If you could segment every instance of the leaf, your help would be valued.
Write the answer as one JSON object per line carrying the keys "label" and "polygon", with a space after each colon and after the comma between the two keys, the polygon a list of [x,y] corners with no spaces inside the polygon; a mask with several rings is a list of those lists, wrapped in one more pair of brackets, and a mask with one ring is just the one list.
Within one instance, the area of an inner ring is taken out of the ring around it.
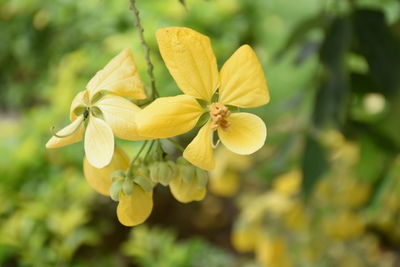
{"label": "leaf", "polygon": [[319,143],[312,137],[308,136],[306,140],[305,148],[303,158],[303,175],[302,190],[306,198],[309,197],[315,185],[325,171],[327,170],[328,164],[325,153],[323,149]]}
{"label": "leaf", "polygon": [[400,81],[400,49],[399,42],[394,36],[386,23],[383,11],[368,9],[358,9],[352,14],[356,39],[361,53],[365,56],[370,68],[371,75],[384,94],[389,96],[394,94],[399,89]]}
{"label": "leaf", "polygon": [[345,57],[349,49],[352,35],[351,28],[351,21],[346,17],[336,17],[333,21],[328,30],[320,51],[320,57],[321,61],[324,66],[324,73],[320,87],[317,93],[314,111],[314,121],[315,125],[320,127],[329,122],[333,122],[337,124],[342,124],[345,117],[347,100],[349,89],[349,84],[346,66],[345,65]]}
{"label": "leaf", "polygon": [[318,14],[318,15],[308,18],[297,24],[293,31],[289,34],[289,38],[287,39],[285,43],[282,47],[277,53],[275,58],[277,59],[275,60],[280,60],[285,53],[293,47],[299,43],[300,43],[304,42],[306,38],[308,33],[313,30],[313,29],[322,27],[325,23],[326,19],[326,16],[322,14]]}

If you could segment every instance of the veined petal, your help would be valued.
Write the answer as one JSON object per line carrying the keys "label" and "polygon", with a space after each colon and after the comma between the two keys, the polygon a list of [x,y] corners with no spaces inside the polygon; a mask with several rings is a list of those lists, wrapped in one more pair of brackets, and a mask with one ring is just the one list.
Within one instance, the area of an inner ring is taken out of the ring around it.
{"label": "veined petal", "polygon": [[169,186],[172,194],[178,202],[186,203],[194,201],[199,201],[203,199],[205,197],[206,193],[206,188],[199,188],[197,182],[196,184],[195,179],[191,179],[191,182],[186,182],[182,177],[178,176],[171,180]]}
{"label": "veined petal", "polygon": [[230,124],[230,126],[225,130],[218,128],[218,134],[219,138],[224,145],[230,150],[235,153],[245,155],[253,153],[260,149],[264,145],[267,133],[267,130],[264,122],[257,116],[253,114],[247,113],[232,113],[227,119]]}
{"label": "veined petal", "polygon": [[194,97],[186,95],[178,95],[178,96],[158,98],[153,102],[141,111],[139,113],[136,118],[139,134],[143,136],[157,138],[166,138],[182,134],[192,129],[196,124],[199,118],[204,111],[201,106]]}
{"label": "veined petal", "polygon": [[219,81],[216,59],[212,49],[210,41],[208,37],[188,28],[180,27],[168,27],[170,28],[159,29],[156,34],[157,39],[161,55],[169,71],[179,87],[184,93],[203,100],[210,101],[214,92],[217,89]]}
{"label": "veined petal", "polygon": [[86,156],[88,160],[91,165],[97,168],[102,168],[109,164],[112,158],[114,150],[114,137],[111,128],[101,119],[91,116],[86,130],[85,136],[84,145]]}
{"label": "veined petal", "polygon": [[78,127],[78,128],[74,133],[69,136],[62,138],[61,138],[54,136],[47,142],[46,147],[47,148],[57,148],[61,147],[81,141],[83,136],[84,130],[85,129],[83,121],[83,116],[80,116],[77,118],[70,124],[57,132],[58,133],[56,134],[61,136],[66,135],[70,133]]}
{"label": "veined petal", "polygon": [[128,169],[130,163],[129,158],[123,150],[117,147],[114,152],[112,159],[109,165],[99,169],[92,166],[88,161],[86,157],[84,158],[83,165],[84,175],[87,181],[91,187],[99,193],[108,196],[109,192],[112,182],[112,173],[117,170],[124,170]]}
{"label": "veined petal", "polygon": [[107,124],[111,127],[114,134],[118,137],[122,139],[133,140],[141,140],[145,139],[138,134],[137,127],[135,119],[137,115],[141,109],[137,106],[125,98],[113,95],[106,95],[95,104],[102,112],[105,120]]}
{"label": "veined petal", "polygon": [[74,98],[71,105],[70,110],[70,117],[71,121],[74,121],[77,117],[77,116],[74,112],[76,108],[81,107],[87,106],[88,104],[88,91],[86,90],[82,90],[84,91],[80,91]]}
{"label": "veined petal", "polygon": [[243,45],[229,58],[223,66],[220,73],[221,83],[219,91],[219,102],[230,105],[246,108],[257,107],[268,103],[270,98],[265,76],[261,65],[258,60],[256,55],[250,46],[246,45]]}
{"label": "veined petal", "polygon": [[212,138],[212,131],[210,127],[210,120],[202,127],[196,137],[192,141],[186,148],[183,154],[184,158],[194,165],[205,170],[209,170],[213,169],[215,164],[213,155]]}
{"label": "veined petal", "polygon": [[144,91],[144,86],[137,71],[136,65],[132,54],[129,49],[125,49],[111,60],[102,70],[98,71],[94,77],[89,82],[87,86],[91,98],[98,92],[102,90],[106,90],[122,96],[131,97],[137,99],[145,99],[146,95]]}
{"label": "veined petal", "polygon": [[150,216],[153,206],[153,200],[152,198],[153,192],[146,192],[140,187],[135,185],[133,191],[131,195],[126,195],[122,194],[117,208],[117,215],[119,220],[123,225],[128,226],[134,226],[142,223]]}

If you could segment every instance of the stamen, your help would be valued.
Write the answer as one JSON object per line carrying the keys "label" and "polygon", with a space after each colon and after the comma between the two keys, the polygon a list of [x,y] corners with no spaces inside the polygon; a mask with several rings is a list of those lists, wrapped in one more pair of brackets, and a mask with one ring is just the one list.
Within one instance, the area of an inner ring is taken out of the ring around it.
{"label": "stamen", "polygon": [[225,105],[216,102],[216,103],[211,104],[209,107],[210,112],[210,116],[212,120],[211,125],[211,129],[214,131],[218,129],[218,127],[220,127],[224,130],[228,130],[227,129],[230,125],[230,123],[225,119],[230,116],[231,113]]}

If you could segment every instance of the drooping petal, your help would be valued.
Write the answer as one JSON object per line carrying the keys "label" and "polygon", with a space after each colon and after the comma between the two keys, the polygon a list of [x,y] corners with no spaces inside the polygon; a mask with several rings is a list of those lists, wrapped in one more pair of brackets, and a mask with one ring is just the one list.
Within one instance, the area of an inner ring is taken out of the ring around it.
{"label": "drooping petal", "polygon": [[138,134],[136,122],[136,117],[141,109],[137,106],[125,98],[113,95],[106,95],[95,104],[102,112],[105,120],[107,124],[111,127],[114,134],[118,137],[122,139],[133,140],[143,140],[144,138]]}
{"label": "drooping petal", "polygon": [[197,183],[195,179],[188,179],[191,181],[186,181],[182,177],[178,176],[171,180],[169,186],[172,194],[178,202],[186,203],[194,201],[199,201],[203,199],[205,197],[206,193],[206,188],[200,188]]}
{"label": "drooping petal", "polygon": [[196,124],[203,111],[203,109],[196,99],[187,95],[178,95],[178,96],[158,98],[153,102],[141,111],[138,113],[136,120],[138,127],[139,134],[143,136],[157,138],[166,138],[182,134],[192,129]]}
{"label": "drooping petal", "polygon": [[86,130],[85,136],[84,145],[86,156],[88,160],[91,165],[97,168],[102,168],[109,164],[112,158],[114,150],[114,137],[111,128],[101,119],[91,116]]}
{"label": "drooping petal", "polygon": [[221,83],[219,91],[219,102],[230,105],[246,108],[257,107],[268,103],[270,98],[265,76],[261,65],[259,62],[255,53],[249,45],[243,45],[229,58],[223,66],[220,73]]}
{"label": "drooping petal", "polygon": [[213,155],[212,138],[212,131],[210,127],[210,120],[202,127],[196,137],[192,141],[186,148],[183,154],[184,158],[194,165],[205,170],[209,170],[213,169],[215,164]]}
{"label": "drooping petal", "polygon": [[88,105],[88,91],[86,90],[82,90],[84,91],[80,91],[74,98],[71,105],[70,110],[70,117],[71,121],[74,121],[76,119],[77,115],[75,114],[75,110],[79,107],[84,107]]}
{"label": "drooping petal", "polygon": [[235,113],[230,115],[227,119],[230,124],[230,126],[225,130],[218,128],[218,135],[222,143],[230,150],[238,154],[245,155],[253,153],[260,149],[264,145],[267,133],[267,130],[264,122],[257,116],[253,114],[247,113]]}
{"label": "drooping petal", "polygon": [[63,136],[68,134],[75,130],[76,130],[74,133],[69,136],[62,138],[61,138],[54,136],[47,142],[46,147],[47,148],[57,148],[61,147],[81,141],[83,136],[84,130],[85,129],[83,121],[83,116],[80,116],[77,118],[70,124],[57,132],[57,135]]}
{"label": "drooping petal", "polygon": [[126,195],[122,194],[117,208],[117,215],[119,220],[123,225],[128,226],[134,226],[142,223],[150,216],[153,206],[153,197],[152,199],[153,192],[146,192],[140,187],[135,185],[133,191],[131,195]]}
{"label": "drooping petal", "polygon": [[156,36],[159,46],[160,52],[167,67],[180,89],[186,94],[209,101],[211,100],[213,94],[218,86],[219,80],[216,59],[212,49],[210,41],[208,37],[188,28],[180,27],[170,27],[157,30]]}
{"label": "drooping petal", "polygon": [[131,97],[137,99],[145,99],[146,97],[143,84],[138,73],[136,65],[132,54],[129,49],[125,49],[111,60],[102,70],[98,71],[94,77],[89,82],[87,86],[91,99],[98,91],[106,90],[122,96]]}
{"label": "drooping petal", "polygon": [[123,150],[117,147],[114,152],[112,159],[109,165],[99,169],[92,166],[88,161],[86,157],[84,158],[83,165],[84,175],[87,181],[91,187],[99,193],[108,196],[109,192],[112,182],[112,173],[117,170],[124,170],[128,169],[130,163],[129,158]]}

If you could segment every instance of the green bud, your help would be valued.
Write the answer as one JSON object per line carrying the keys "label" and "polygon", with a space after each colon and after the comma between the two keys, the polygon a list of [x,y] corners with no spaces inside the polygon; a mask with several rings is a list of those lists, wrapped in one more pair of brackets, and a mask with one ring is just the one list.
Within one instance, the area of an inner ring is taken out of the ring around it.
{"label": "green bud", "polygon": [[159,171],[158,174],[158,180],[162,185],[166,186],[169,184],[171,177],[170,178],[171,174],[170,169],[166,162],[160,162],[160,163],[158,166]]}
{"label": "green bud", "polygon": [[124,181],[124,179],[120,179],[113,182],[110,188],[110,196],[113,200],[118,202],[121,191]]}
{"label": "green bud", "polygon": [[188,183],[192,182],[195,177],[195,168],[191,165],[183,165],[185,166],[180,166],[180,174],[183,180],[187,183]]}
{"label": "green bud", "polygon": [[150,179],[146,177],[142,176],[138,176],[134,177],[133,181],[138,185],[145,191],[147,192],[151,192],[153,188],[153,185]]}
{"label": "green bud", "polygon": [[149,176],[151,180],[155,183],[158,183],[159,181],[159,162],[154,162],[156,163],[151,164],[149,168],[150,175]]}
{"label": "green bud", "polygon": [[119,170],[117,170],[113,172],[111,176],[113,182],[120,179],[124,179],[125,177],[125,171]]}
{"label": "green bud", "polygon": [[132,180],[133,179],[125,179],[122,186],[123,193],[126,195],[131,195],[133,191],[134,184]]}
{"label": "green bud", "polygon": [[187,160],[182,157],[178,157],[180,158],[177,158],[176,162],[178,163],[176,164],[185,165],[189,164]]}
{"label": "green bud", "polygon": [[196,177],[197,183],[199,188],[205,188],[207,184],[208,180],[208,173],[205,171],[199,168],[196,168]]}

